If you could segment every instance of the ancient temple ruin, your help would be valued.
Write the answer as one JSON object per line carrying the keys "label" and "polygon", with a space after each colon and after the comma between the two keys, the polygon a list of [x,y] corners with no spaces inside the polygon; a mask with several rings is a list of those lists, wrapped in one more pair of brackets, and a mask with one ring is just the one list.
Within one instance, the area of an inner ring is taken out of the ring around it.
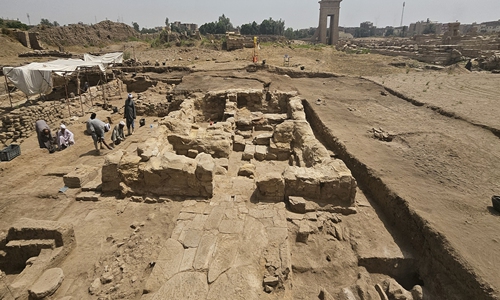
{"label": "ancient temple ruin", "polygon": [[[343,0],[319,0],[320,8],[319,25],[314,36],[313,37],[313,41],[317,41],[324,44],[333,45],[337,44],[339,37],[339,24],[340,2]],[[327,19],[330,18],[330,20]]]}

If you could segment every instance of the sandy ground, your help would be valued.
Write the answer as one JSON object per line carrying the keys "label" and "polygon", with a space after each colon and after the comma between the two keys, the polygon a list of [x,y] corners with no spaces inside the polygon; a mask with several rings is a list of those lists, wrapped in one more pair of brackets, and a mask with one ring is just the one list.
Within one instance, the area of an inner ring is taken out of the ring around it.
{"label": "sandy ground", "polygon": [[[308,100],[323,122],[348,151],[371,170],[447,241],[461,262],[493,289],[492,297],[499,298],[500,282],[498,275],[500,264],[498,248],[500,227],[499,214],[491,208],[491,196],[500,193],[500,141],[492,132],[500,127],[498,119],[498,75],[486,73],[468,73],[461,70],[425,71],[392,67],[388,63],[402,59],[369,54],[363,55],[348,55],[327,47],[320,49],[292,49],[286,46],[272,45],[262,48],[260,56],[268,65],[282,66],[284,53],[292,57],[290,69],[298,70],[300,65],[310,72],[333,72],[347,77],[321,79],[301,78],[294,79],[263,72],[249,73],[242,69],[248,65],[251,49],[228,52],[188,48],[150,49],[145,45],[135,44],[137,57],[142,61],[169,60],[168,65],[192,66],[197,72],[185,77],[179,88],[197,88],[204,90],[240,87],[262,88],[262,81],[271,82],[271,90],[295,90]],[[146,261],[155,255],[157,237],[170,236],[171,221],[180,208],[177,202],[166,203],[162,206],[143,206],[128,210],[125,204],[113,199],[106,199],[96,204],[74,202],[72,191],[62,195],[56,192],[62,185],[62,177],[44,176],[51,168],[68,165],[86,164],[98,166],[103,163],[103,156],[94,156],[91,138],[83,135],[84,125],[82,119],[73,125],[78,145],[65,151],[49,155],[37,147],[34,136],[22,144],[22,155],[11,162],[0,164],[0,230],[6,230],[13,221],[22,216],[63,221],[70,220],[75,226],[76,235],[82,237],[85,248],[70,256],[65,264],[74,270],[82,270],[80,275],[68,278],[75,282],[83,278],[91,278],[92,268],[96,274],[105,266],[100,265],[113,250],[111,241],[130,237],[133,232],[128,226],[134,221],[145,222],[143,237],[151,236],[152,251],[144,254],[142,259]],[[394,135],[394,140],[389,143],[374,139],[368,131],[380,127]],[[134,147],[134,143],[151,134],[144,128],[120,147]],[[416,101],[417,105],[392,95],[381,95],[384,89],[382,84]],[[4,64],[19,62],[18,58],[6,56],[0,58]],[[324,102],[320,107],[314,103],[318,98]],[[111,227],[117,232],[109,238]],[[95,248],[99,248],[99,255],[94,255]],[[147,219],[151,214],[162,215]],[[135,290],[141,290],[139,281]],[[79,289],[76,295],[85,295]],[[232,82],[229,78],[241,78]]]}

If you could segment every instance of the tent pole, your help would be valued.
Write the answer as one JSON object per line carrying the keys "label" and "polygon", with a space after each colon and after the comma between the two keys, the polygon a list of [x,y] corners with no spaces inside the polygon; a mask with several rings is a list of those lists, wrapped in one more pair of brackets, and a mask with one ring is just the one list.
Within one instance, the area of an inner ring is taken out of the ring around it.
{"label": "tent pole", "polygon": [[88,90],[90,97],[90,99],[92,107],[93,107],[93,98],[90,85],[88,77],[88,71],[89,70],[85,69],[86,81],[87,79],[88,86]]}
{"label": "tent pole", "polygon": [[80,85],[80,80],[79,73],[80,75],[80,70],[78,70],[77,75],[77,89],[80,102],[82,111],[82,116],[84,115],[84,111],[82,99]]}
{"label": "tent pole", "polygon": [[6,74],[4,74],[5,82],[5,84],[8,94],[11,107],[12,109],[13,107],[12,98],[9,87],[8,86],[8,80]]}
{"label": "tent pole", "polygon": [[71,113],[69,100],[68,93],[67,84],[67,80],[66,76],[64,76],[65,82],[65,88],[66,96],[66,100],[68,107],[69,117],[71,117]]}

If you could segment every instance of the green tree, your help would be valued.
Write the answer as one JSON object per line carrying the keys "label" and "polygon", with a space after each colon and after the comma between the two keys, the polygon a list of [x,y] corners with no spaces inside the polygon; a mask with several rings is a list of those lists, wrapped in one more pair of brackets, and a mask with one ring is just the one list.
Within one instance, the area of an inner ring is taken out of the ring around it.
{"label": "green tree", "polygon": [[53,26],[57,26],[56,27],[61,25],[56,21],[54,21],[53,24]]}
{"label": "green tree", "polygon": [[386,37],[394,35],[394,28],[390,27],[392,28],[388,28],[385,33],[385,35]]}
{"label": "green tree", "polygon": [[168,28],[169,24],[169,20],[168,16],[165,20],[165,24]]}
{"label": "green tree", "polygon": [[44,25],[49,27],[53,26],[53,23],[51,22],[47,19],[42,18],[40,22],[40,25]]}
{"label": "green tree", "polygon": [[223,33],[234,30],[234,28],[231,22],[230,23],[230,19],[223,14],[224,15],[220,16],[217,23],[218,27],[225,29]]}
{"label": "green tree", "polygon": [[138,23],[136,22],[132,22],[132,25],[135,31],[140,32],[140,28]]}

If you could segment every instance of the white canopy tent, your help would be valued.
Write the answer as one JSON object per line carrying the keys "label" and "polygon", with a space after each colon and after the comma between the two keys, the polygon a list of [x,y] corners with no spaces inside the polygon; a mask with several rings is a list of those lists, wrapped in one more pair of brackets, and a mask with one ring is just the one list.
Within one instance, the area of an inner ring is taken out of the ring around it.
{"label": "white canopy tent", "polygon": [[33,63],[19,67],[4,67],[3,72],[6,78],[10,80],[18,89],[22,91],[28,96],[39,94],[48,94],[53,88],[52,73],[62,76],[71,75],[76,71],[82,68],[98,67],[103,72],[105,72],[105,67],[103,63],[99,62],[86,61],[78,59],[69,59],[67,60],[60,59],[42,63]]}
{"label": "white canopy tent", "polygon": [[121,63],[123,63],[123,52],[115,52],[113,53],[109,53],[99,56],[97,56],[89,54],[84,54],[84,61],[93,62],[99,62],[105,65],[106,66],[110,64]]}

